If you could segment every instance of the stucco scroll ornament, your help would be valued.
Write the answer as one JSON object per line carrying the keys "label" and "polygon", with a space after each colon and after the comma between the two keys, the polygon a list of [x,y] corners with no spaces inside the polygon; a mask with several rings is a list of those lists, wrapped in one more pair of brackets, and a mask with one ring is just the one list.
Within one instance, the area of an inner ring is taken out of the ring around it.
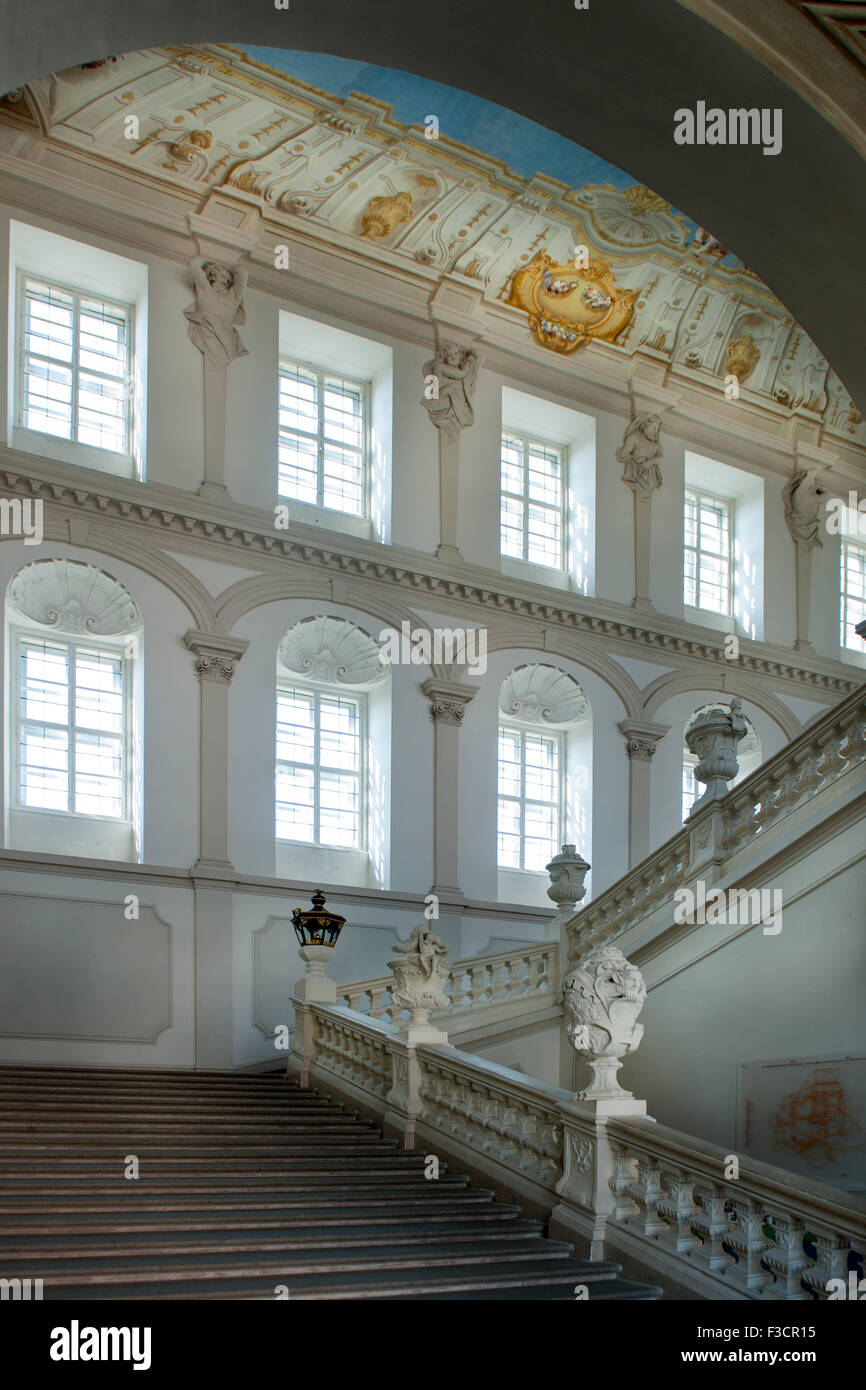
{"label": "stucco scroll ornament", "polygon": [[622,480],[637,494],[648,496],[662,486],[662,474],[656,461],[663,455],[663,447],[660,441],[662,423],[659,416],[652,414],[638,414],[633,417],[625,431],[622,444],[616,453],[617,460],[623,465]]}
{"label": "stucco scroll ornament", "polygon": [[798,470],[785,485],[782,491],[785,518],[791,536],[797,546],[807,550],[823,544],[819,534],[821,506],[820,498],[825,494],[817,485],[817,473],[813,470]]}
{"label": "stucco scroll ornament", "polygon": [[429,398],[426,391],[422,401],[432,423],[450,438],[456,438],[460,431],[473,423],[474,415],[471,400],[475,390],[480,362],[477,354],[470,349],[463,349],[458,344],[445,342],[439,345],[436,356],[423,365],[424,378],[434,377],[436,382],[436,392]]}
{"label": "stucco scroll ornament", "polygon": [[563,1003],[567,1018],[567,1031],[575,1051],[587,1059],[593,1072],[592,1084],[580,1094],[582,1099],[620,1097],[630,1095],[620,1087],[617,1077],[622,1057],[637,1049],[643,1035],[643,1027],[637,1020],[646,998],[646,985],[640,972],[615,946],[604,946],[590,953],[582,964],[568,974],[563,983]]}
{"label": "stucco scroll ornament", "polygon": [[207,366],[215,369],[225,367],[238,357],[247,353],[235,326],[246,322],[243,298],[246,282],[246,272],[238,268],[232,269],[215,261],[196,258],[191,261],[190,266],[196,298],[183,312],[188,321],[188,336],[203,355]]}
{"label": "stucco scroll ornament", "polygon": [[395,975],[392,999],[400,1009],[407,1008],[412,1014],[414,1023],[425,1024],[430,1010],[448,1007],[449,999],[445,992],[445,985],[450,975],[450,966],[443,960],[450,948],[436,936],[425,923],[416,927],[405,942],[396,942],[394,948],[399,957],[387,963]]}

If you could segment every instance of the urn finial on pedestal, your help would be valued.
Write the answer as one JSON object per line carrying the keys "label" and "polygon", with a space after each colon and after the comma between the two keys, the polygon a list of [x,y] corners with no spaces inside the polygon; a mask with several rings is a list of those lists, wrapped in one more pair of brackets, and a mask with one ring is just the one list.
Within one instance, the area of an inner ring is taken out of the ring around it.
{"label": "urn finial on pedestal", "polygon": [[405,1026],[410,1042],[447,1042],[447,1034],[430,1026],[429,1019],[430,1011],[447,1008],[450,1001],[444,989],[450,975],[450,966],[443,960],[450,948],[437,937],[426,923],[417,926],[406,941],[395,943],[394,949],[399,957],[387,962],[394,975],[392,998],[398,1010],[409,1009],[411,1017]]}
{"label": "urn finial on pedestal", "polygon": [[568,974],[563,983],[563,1004],[568,1021],[567,1032],[576,1053],[586,1058],[593,1072],[592,1084],[579,1094],[579,1099],[592,1101],[635,1102],[631,1094],[620,1087],[617,1077],[622,1057],[637,1049],[645,1030],[637,1021],[646,998],[646,985],[640,972],[615,946],[604,946],[590,953],[582,963]]}
{"label": "urn finial on pedestal", "polygon": [[709,706],[696,714],[686,730],[685,741],[690,751],[700,758],[694,770],[695,779],[706,784],[705,791],[692,807],[689,818],[726,795],[729,789],[728,784],[738,774],[737,746],[747,732],[748,727],[743,714],[742,700],[733,696],[729,706],[719,704]]}

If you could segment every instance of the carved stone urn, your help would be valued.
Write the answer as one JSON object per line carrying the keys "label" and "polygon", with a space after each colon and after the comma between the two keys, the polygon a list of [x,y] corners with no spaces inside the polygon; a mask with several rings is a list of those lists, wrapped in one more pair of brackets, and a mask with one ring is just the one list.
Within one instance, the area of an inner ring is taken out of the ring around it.
{"label": "carved stone urn", "polygon": [[582,900],[586,892],[585,877],[591,866],[576,851],[574,844],[564,844],[559,853],[545,866],[551,881],[546,894],[558,907],[560,916],[564,915],[571,916],[577,902]]}
{"label": "carved stone urn", "polygon": [[685,741],[690,751],[700,759],[695,768],[695,778],[706,785],[705,791],[692,808],[689,818],[727,794],[729,782],[738,774],[737,746],[747,732],[747,725],[742,710],[742,701],[735,696],[728,707],[720,704],[711,706],[697,714],[686,730]]}
{"label": "carved stone urn", "polygon": [[446,1008],[450,1002],[444,988],[450,975],[450,967],[444,960],[450,948],[437,937],[426,923],[416,927],[405,942],[397,942],[394,948],[398,955],[387,963],[394,974],[392,999],[399,1010],[408,1009],[411,1015],[410,1031],[428,1029],[430,1011]]}
{"label": "carved stone urn", "polygon": [[579,1095],[580,1100],[630,1100],[632,1095],[620,1087],[617,1077],[622,1057],[637,1049],[643,1035],[643,1027],[637,1020],[646,998],[646,985],[640,972],[615,946],[605,946],[592,951],[581,964],[567,975],[563,983],[562,1000],[567,1019],[568,1036],[576,1052],[587,1059],[593,1074],[592,1084]]}

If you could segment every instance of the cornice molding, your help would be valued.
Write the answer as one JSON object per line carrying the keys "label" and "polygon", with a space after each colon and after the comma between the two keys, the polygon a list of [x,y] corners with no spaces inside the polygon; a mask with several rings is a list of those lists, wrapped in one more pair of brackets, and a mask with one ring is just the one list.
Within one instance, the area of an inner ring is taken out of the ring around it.
{"label": "cornice molding", "polygon": [[[333,534],[333,544],[323,543],[320,532],[295,524],[292,536],[265,529],[268,514],[237,504],[230,508],[172,489],[107,477],[103,487],[94,487],[92,470],[81,470],[81,478],[69,483],[59,466],[40,460],[44,478],[30,472],[34,459],[0,447],[0,488],[15,495],[37,497],[73,511],[148,529],[158,535],[184,535],[255,553],[270,570],[275,561],[284,573],[286,560],[363,580],[382,581],[423,598],[427,608],[431,596],[452,608],[465,604],[475,612],[516,615],[539,625],[536,647],[553,653],[543,629],[557,628],[584,636],[619,640],[630,654],[685,657],[714,668],[709,688],[718,684],[718,672],[753,674],[809,690],[830,703],[848,694],[866,679],[838,662],[818,658],[798,665],[787,650],[741,639],[738,661],[725,657],[724,635],[705,632],[675,618],[644,614],[638,623],[631,609],[610,602],[571,595],[564,602],[559,591],[552,592],[464,562],[445,569],[431,556]],[[98,530],[89,527],[87,548],[99,550]]]}

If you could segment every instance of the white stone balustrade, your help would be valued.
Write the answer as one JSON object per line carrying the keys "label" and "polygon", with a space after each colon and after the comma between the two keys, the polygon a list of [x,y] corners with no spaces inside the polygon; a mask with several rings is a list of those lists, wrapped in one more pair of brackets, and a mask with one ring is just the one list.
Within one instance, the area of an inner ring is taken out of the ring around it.
{"label": "white stone balustrade", "polygon": [[[558,999],[558,943],[550,941],[527,947],[456,961],[451,968],[449,987],[450,1012],[465,1012],[547,996],[553,1004]],[[391,994],[393,976],[389,975],[337,985],[337,1001],[372,1018],[381,1018],[391,1022],[395,1020],[395,1010]]]}
{"label": "white stone balustrade", "polygon": [[657,1254],[654,1266],[660,1279],[687,1263],[706,1296],[794,1300],[825,1297],[829,1279],[846,1276],[848,1251],[866,1252],[866,1202],[757,1160],[740,1158],[738,1178],[725,1179],[726,1157],[720,1148],[649,1121],[612,1119],[607,1128],[614,1163],[610,1188],[616,1202],[607,1226],[621,1249],[639,1254],[649,1238]]}
{"label": "white stone balustrade", "polygon": [[412,1045],[396,1025],[337,1006],[309,1002],[302,1010],[289,1071],[377,1117],[388,1131],[513,1193],[532,1211],[549,1218],[552,1234],[589,1249],[593,1258],[631,1259],[663,1286],[679,1286],[711,1299],[798,1300],[826,1297],[828,1280],[846,1277],[850,1252],[866,1253],[866,1201],[760,1161],[740,1157],[738,1179],[724,1178],[728,1155],[719,1147],[637,1116],[602,1116],[594,1103],[447,1045]]}
{"label": "white stone balustrade", "polygon": [[866,695],[862,686],[814,722],[797,737],[732,790],[690,818],[686,826],[567,922],[570,964],[576,962],[593,949],[613,941],[629,927],[672,899],[676,890],[698,874],[706,878],[719,877],[725,861],[802,806],[806,800],[839,783],[866,762]]}

